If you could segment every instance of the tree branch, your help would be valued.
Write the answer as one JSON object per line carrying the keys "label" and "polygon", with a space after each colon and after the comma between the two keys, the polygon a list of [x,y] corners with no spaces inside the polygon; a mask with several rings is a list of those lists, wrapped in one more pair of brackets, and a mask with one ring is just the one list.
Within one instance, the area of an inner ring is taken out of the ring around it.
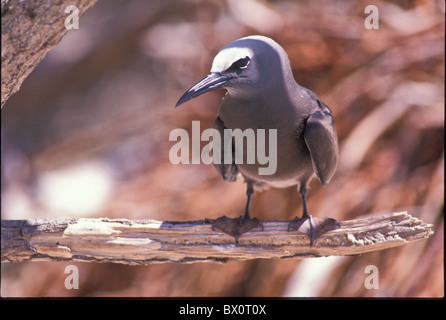
{"label": "tree branch", "polygon": [[1,84],[1,108],[10,96],[19,90],[22,83],[26,78],[53,47],[58,44],[68,30],[65,27],[65,19],[70,15],[65,12],[65,8],[69,5],[74,5],[78,8],[79,18],[98,1],[96,0],[60,0],[56,1],[40,0],[25,1],[13,0],[1,0],[1,13],[2,45],[1,68],[2,75]]}
{"label": "tree branch", "polygon": [[287,232],[288,221],[264,221],[264,230],[257,228],[240,236],[238,247],[231,236],[212,230],[210,221],[204,220],[177,222],[145,220],[109,219],[71,219],[67,218],[14,220],[2,220],[1,231],[1,262],[42,261],[82,261],[119,263],[133,265],[143,265],[152,263],[169,262],[189,263],[194,262],[221,262],[262,258],[316,257],[338,255],[353,255],[400,246],[418,240],[427,238],[433,234],[432,225],[410,216],[406,211],[340,222],[340,228],[329,232],[315,240],[314,246],[310,248],[308,236],[297,231]]}

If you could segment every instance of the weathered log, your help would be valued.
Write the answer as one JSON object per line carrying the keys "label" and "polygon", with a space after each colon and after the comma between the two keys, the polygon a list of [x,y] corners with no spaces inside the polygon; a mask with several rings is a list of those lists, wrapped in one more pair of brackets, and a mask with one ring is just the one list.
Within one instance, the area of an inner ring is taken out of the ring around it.
{"label": "weathered log", "polygon": [[92,219],[72,219],[68,218],[13,220],[2,220],[1,231],[1,262],[42,261],[82,261],[119,263],[133,265],[167,262],[187,263],[198,262],[223,262],[236,260],[331,256],[336,255],[353,255],[395,247],[426,238],[433,234],[432,225],[410,216],[406,211],[375,216],[371,216],[340,222],[340,228],[328,232],[315,240],[313,247],[309,247],[309,236],[298,231],[287,232],[288,221],[263,221],[263,230],[259,227],[240,236],[238,245],[235,245],[234,238],[223,233],[212,230],[211,221],[207,219],[203,220],[177,222],[146,220],[111,219],[106,218]]}

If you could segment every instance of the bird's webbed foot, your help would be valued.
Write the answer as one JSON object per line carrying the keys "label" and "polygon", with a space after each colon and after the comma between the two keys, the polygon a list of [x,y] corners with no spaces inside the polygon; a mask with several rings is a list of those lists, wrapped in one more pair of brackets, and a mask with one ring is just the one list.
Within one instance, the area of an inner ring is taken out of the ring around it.
{"label": "bird's webbed foot", "polygon": [[245,216],[241,216],[238,218],[230,218],[223,216],[213,221],[212,226],[213,230],[217,229],[225,233],[234,237],[237,245],[239,236],[259,226],[263,229],[263,224],[259,219],[255,218],[250,218]]}
{"label": "bird's webbed foot", "polygon": [[326,217],[324,219],[318,218],[314,218],[310,215],[305,215],[301,218],[297,217],[290,222],[288,226],[288,231],[298,231],[304,233],[308,235],[310,239],[310,247],[312,247],[315,239],[316,239],[327,232],[339,228],[340,224],[338,220],[332,218]]}

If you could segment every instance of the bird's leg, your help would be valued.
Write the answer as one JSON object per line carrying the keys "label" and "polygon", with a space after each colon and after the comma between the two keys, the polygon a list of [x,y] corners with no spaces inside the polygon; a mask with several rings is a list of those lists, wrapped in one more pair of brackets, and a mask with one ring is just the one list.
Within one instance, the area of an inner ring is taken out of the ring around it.
{"label": "bird's leg", "polygon": [[229,218],[225,216],[219,218],[214,221],[212,225],[213,230],[217,229],[234,237],[237,245],[238,243],[238,239],[240,235],[260,225],[263,231],[263,225],[259,219],[255,218],[250,218],[250,214],[249,214],[252,196],[254,192],[252,184],[253,183],[247,182],[247,192],[246,190],[247,198],[247,202],[244,215],[237,218]]}
{"label": "bird's leg", "polygon": [[304,223],[308,220],[309,222],[309,231],[310,243],[310,247],[312,247],[314,239],[314,232],[313,227],[312,218],[308,213],[306,201],[306,185],[302,184],[299,189],[299,192],[302,200],[303,208],[303,213],[301,218],[297,217],[296,217],[289,223],[288,227],[288,231],[297,230],[299,230]]}
{"label": "bird's leg", "polygon": [[[307,233],[310,238],[310,247],[312,247],[315,239],[327,232],[331,230],[339,228],[339,222],[332,218],[325,217],[324,219],[314,218],[310,215],[308,213],[306,201],[306,185],[302,184],[299,189],[299,192],[302,200],[303,206],[303,213],[301,218],[297,217],[292,220],[288,226],[288,231],[297,230]],[[299,230],[302,226],[308,219],[309,227],[305,228],[305,230]]]}
{"label": "bird's leg", "polygon": [[250,219],[250,216],[249,211],[250,213],[250,208],[252,197],[254,193],[254,191],[253,187],[251,183],[247,183],[247,188],[246,193],[247,197],[247,201],[245,209],[244,219]]}

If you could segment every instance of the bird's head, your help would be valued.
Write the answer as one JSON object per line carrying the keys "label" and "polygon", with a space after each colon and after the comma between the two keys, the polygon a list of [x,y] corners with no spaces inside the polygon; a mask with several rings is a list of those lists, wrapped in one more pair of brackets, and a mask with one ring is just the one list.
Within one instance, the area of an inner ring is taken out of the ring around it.
{"label": "bird's head", "polygon": [[221,49],[215,57],[213,61],[210,73],[203,79],[187,91],[177,102],[176,107],[202,94],[216,89],[223,88],[227,89],[230,94],[237,95],[255,95],[272,89],[284,81],[284,76],[292,75],[287,55],[281,46],[271,39],[263,36],[250,36],[233,41]]}

